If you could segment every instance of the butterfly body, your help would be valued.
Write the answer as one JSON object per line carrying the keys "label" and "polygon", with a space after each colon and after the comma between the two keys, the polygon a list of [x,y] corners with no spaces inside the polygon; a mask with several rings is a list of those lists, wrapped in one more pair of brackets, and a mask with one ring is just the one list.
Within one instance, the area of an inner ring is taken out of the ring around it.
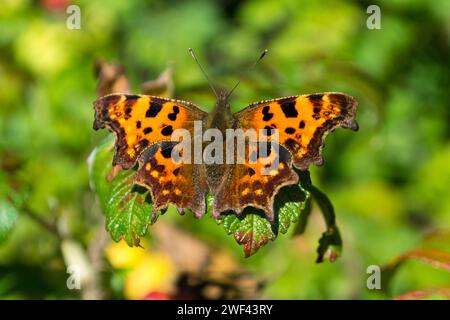
{"label": "butterfly body", "polygon": [[[244,208],[250,206],[263,210],[270,221],[274,221],[274,197],[282,187],[297,183],[298,177],[296,170],[306,170],[310,165],[323,163],[321,152],[325,136],[337,127],[345,127],[354,130],[358,128],[355,118],[357,103],[353,97],[340,93],[325,93],[287,97],[253,103],[238,113],[232,113],[225,93],[221,93],[213,111],[208,114],[193,104],[184,101],[141,95],[114,94],[105,96],[94,102],[95,116],[94,129],[106,127],[116,135],[116,144],[113,164],[120,165],[125,169],[138,165],[135,182],[149,189],[152,197],[154,211],[161,210],[173,203],[181,213],[187,207],[199,218],[205,213],[205,198],[207,193],[214,195],[213,215],[218,218],[222,212],[231,211],[240,214]],[[200,138],[202,151],[206,152],[211,139],[203,140],[203,133],[215,128],[220,134],[222,153],[225,159],[229,148],[227,135],[230,130],[265,130],[266,138],[277,146],[278,152],[271,152],[264,156],[266,163],[250,161],[251,150],[246,151],[242,162],[238,161],[238,147],[233,141],[234,147],[231,153],[233,162],[208,163],[193,161],[189,163],[175,163],[170,155],[176,143],[172,139],[172,134],[177,129],[185,129],[192,137],[192,150],[196,150],[195,142]],[[199,134],[194,123],[201,123],[203,129]],[[274,139],[273,132],[279,132],[278,139]],[[262,173],[264,168],[270,169],[266,175]],[[276,168],[272,170],[270,166],[277,162]]]}
{"label": "butterfly body", "polygon": [[[236,124],[236,120],[231,110],[231,109],[226,92],[220,92],[216,103],[211,113],[208,114],[207,120],[205,126],[205,131],[211,129],[216,129],[220,130],[222,137],[226,137],[226,129],[235,129]],[[220,187],[224,180],[228,179],[230,172],[229,167],[226,163],[218,164],[206,164],[205,168],[207,175],[209,193],[216,194],[220,191]],[[226,156],[226,144],[222,143],[223,149],[222,154]],[[207,142],[203,145],[206,146]]]}

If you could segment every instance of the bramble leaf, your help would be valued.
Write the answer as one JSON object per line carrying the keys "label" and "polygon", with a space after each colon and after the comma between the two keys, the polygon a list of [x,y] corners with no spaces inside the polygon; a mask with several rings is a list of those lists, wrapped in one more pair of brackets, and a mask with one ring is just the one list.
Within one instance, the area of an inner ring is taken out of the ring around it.
{"label": "bramble leaf", "polygon": [[90,166],[90,175],[92,184],[98,195],[101,207],[106,217],[106,228],[113,240],[118,241],[123,238],[129,246],[139,246],[140,238],[145,235],[152,218],[152,209],[151,200],[147,189],[136,186],[133,179],[135,172],[134,170],[122,170],[115,168],[111,172],[111,166],[114,144],[113,139],[109,138],[94,150],[89,158]]}
{"label": "bramble leaf", "polygon": [[301,215],[302,217],[310,199],[310,192],[297,185],[284,187],[277,196],[275,202],[275,210],[278,211],[278,231],[285,234],[292,223],[296,223]]}
{"label": "bramble leaf", "polygon": [[271,229],[271,225],[265,217],[255,212],[255,209],[249,209],[242,212],[243,218],[238,217],[234,213],[228,214],[223,217],[223,226],[228,234],[233,234],[235,239],[239,244],[243,245],[245,256],[248,257],[254,254],[258,249],[267,244],[269,240],[274,240],[276,236]]}
{"label": "bramble leaf", "polygon": [[290,225],[298,221],[300,214],[304,209],[307,201],[309,197],[309,193],[303,189],[298,185],[293,185],[281,189],[279,194],[275,197],[275,222],[272,226],[263,213],[259,210],[249,207],[245,209],[239,218],[235,213],[230,213],[223,216],[221,222],[227,234],[233,234],[235,239],[239,244],[243,245],[245,256],[248,257],[254,254],[271,240],[275,240],[279,232],[286,233]]}

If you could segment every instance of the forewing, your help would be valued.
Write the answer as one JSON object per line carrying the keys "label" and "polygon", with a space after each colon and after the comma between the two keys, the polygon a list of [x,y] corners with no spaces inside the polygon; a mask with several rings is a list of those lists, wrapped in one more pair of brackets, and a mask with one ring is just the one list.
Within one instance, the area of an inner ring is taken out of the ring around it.
{"label": "forewing", "polygon": [[154,143],[164,141],[169,141],[174,130],[182,128],[188,130],[192,133],[195,120],[203,120],[206,114],[193,104],[188,102],[145,95],[112,94],[100,98],[94,102],[95,116],[95,120],[93,126],[95,130],[106,127],[116,135],[116,146],[113,161],[113,165],[120,165],[125,169],[133,167],[143,150]]}
{"label": "forewing", "polygon": [[324,162],[321,153],[325,136],[331,131],[338,127],[350,128],[355,131],[359,128],[355,119],[357,103],[354,98],[346,94],[330,92],[331,93],[322,93],[287,97],[255,103],[235,115],[237,119],[239,128],[246,129],[279,129],[279,143],[289,150],[293,157],[293,163],[296,168],[306,170],[312,164],[320,165]]}

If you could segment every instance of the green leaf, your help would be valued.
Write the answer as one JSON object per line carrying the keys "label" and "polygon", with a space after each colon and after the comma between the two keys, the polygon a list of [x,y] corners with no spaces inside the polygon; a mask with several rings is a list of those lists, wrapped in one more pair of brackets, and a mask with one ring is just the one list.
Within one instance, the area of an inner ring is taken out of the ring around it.
{"label": "green leaf", "polygon": [[305,211],[307,208],[310,198],[310,192],[306,190],[299,185],[294,185],[283,188],[277,196],[275,202],[275,211],[278,212],[278,231],[285,234],[292,223],[299,221],[299,217],[304,215]]}
{"label": "green leaf", "polygon": [[248,208],[242,212],[242,219],[233,213],[228,214],[223,217],[223,226],[228,234],[233,234],[236,240],[239,244],[243,245],[245,256],[248,257],[254,254],[258,249],[267,244],[270,240],[274,240],[276,237],[275,233],[272,231],[271,224],[263,214],[258,214],[256,209]]}
{"label": "green leaf", "polygon": [[305,232],[308,220],[310,215],[312,211],[312,199],[309,192],[308,191],[309,196],[305,202],[305,206],[301,214],[298,222],[293,233],[293,236],[301,235]]}
{"label": "green leaf", "polygon": [[264,246],[271,240],[275,240],[279,232],[286,233],[291,224],[298,221],[300,214],[305,208],[309,197],[309,192],[305,191],[300,185],[293,185],[281,189],[279,194],[275,197],[275,221],[272,226],[262,211],[248,206],[239,217],[235,214],[231,213],[224,215],[221,222],[227,234],[233,234],[235,239],[239,244],[243,245],[245,256],[248,257],[257,252],[260,248]]}
{"label": "green leaf", "polygon": [[17,219],[18,215],[16,208],[9,203],[8,201],[4,200],[0,200],[0,243],[6,240],[9,234],[13,228]]}
{"label": "green leaf", "polygon": [[319,241],[319,245],[317,249],[318,256],[316,260],[317,263],[323,262],[324,258],[327,258],[330,262],[334,262],[340,255],[342,251],[342,241],[339,230],[336,224],[335,213],[332,203],[326,195],[311,183],[310,175],[308,171],[299,171],[301,185],[302,185],[304,189],[308,190],[313,198],[318,204],[325,221],[327,229],[322,235]]}
{"label": "green leaf", "polygon": [[101,207],[106,217],[106,228],[113,240],[116,241],[123,239],[131,246],[139,246],[140,238],[145,235],[152,218],[152,209],[151,200],[147,189],[135,185],[133,177],[136,171],[132,170],[122,170],[112,176],[111,172],[112,168],[111,166],[114,142],[111,136],[93,151],[89,159],[91,183],[98,195]]}

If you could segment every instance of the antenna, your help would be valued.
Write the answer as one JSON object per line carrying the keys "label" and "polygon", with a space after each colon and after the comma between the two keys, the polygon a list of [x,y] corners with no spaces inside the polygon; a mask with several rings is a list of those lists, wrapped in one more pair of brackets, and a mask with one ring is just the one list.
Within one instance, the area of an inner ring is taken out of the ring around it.
{"label": "antenna", "polygon": [[[260,60],[262,60],[269,50],[265,49],[264,50],[256,61],[247,69],[247,73],[251,70],[257,65]],[[241,82],[241,78],[229,92],[226,97],[232,96],[231,95]]]}
{"label": "antenna", "polygon": [[189,52],[192,57],[202,72],[206,79],[209,85],[214,93],[217,99],[218,97],[218,95],[208,76],[197,59],[192,48],[189,48]]}

